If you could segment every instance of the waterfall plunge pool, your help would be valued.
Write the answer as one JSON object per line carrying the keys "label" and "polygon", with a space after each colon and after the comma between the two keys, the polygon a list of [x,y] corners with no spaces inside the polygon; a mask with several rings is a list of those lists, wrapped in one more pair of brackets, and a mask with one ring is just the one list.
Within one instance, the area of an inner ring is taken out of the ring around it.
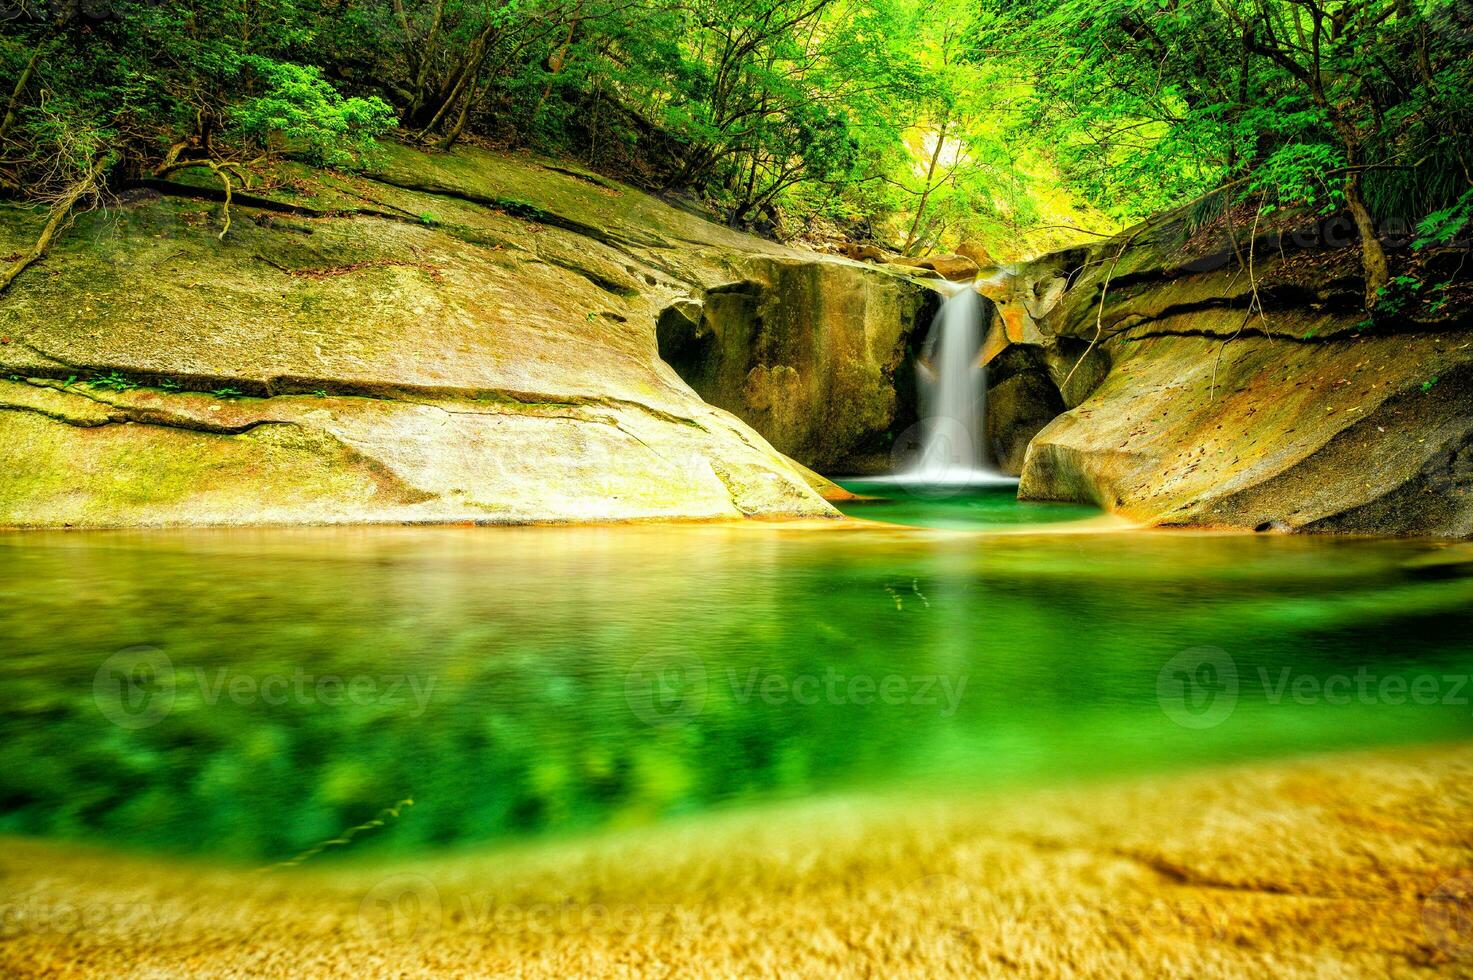
{"label": "waterfall plunge pool", "polygon": [[688,814],[839,793],[924,794],[1047,785],[1331,749],[1464,738],[1472,734],[1473,578],[1428,574],[1423,562],[1444,552],[1433,542],[1179,533],[954,534],[936,527],[1005,525],[1078,513],[987,494],[860,506],[930,528],[861,525],[838,531],[776,525],[522,528],[405,528],[0,534],[0,624],[9,652],[0,664],[0,832],[86,840],[251,863],[280,860],[331,838],[407,798],[415,803],[342,849],[357,855],[434,853],[447,847],[666,821]]}

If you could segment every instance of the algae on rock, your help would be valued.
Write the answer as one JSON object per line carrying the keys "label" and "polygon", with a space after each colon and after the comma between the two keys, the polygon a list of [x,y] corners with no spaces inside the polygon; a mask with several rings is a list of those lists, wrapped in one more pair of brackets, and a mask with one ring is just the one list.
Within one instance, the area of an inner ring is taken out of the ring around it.
{"label": "algae on rock", "polygon": [[[658,356],[654,327],[661,310],[728,281],[754,255],[798,263],[824,260],[731,231],[612,182],[590,181],[532,158],[469,150],[435,156],[394,147],[379,173],[351,177],[287,165],[275,186],[237,202],[230,236],[217,240],[219,204],[190,176],[128,192],[120,208],[81,216],[68,236],[11,288],[0,311],[0,526],[80,526],[427,521],[503,522],[834,515],[817,490],[830,486],[785,458],[739,419],[702,401]],[[0,207],[0,251],[34,235],[35,213]],[[86,384],[98,376],[120,379],[117,392]]]}
{"label": "algae on rock", "polygon": [[761,432],[776,448],[807,466],[829,473],[873,474],[889,470],[891,447],[899,433],[916,420],[913,353],[940,299],[933,289],[893,272],[845,264],[760,256],[744,259],[737,268],[741,278],[706,290],[701,302],[671,305],[661,316],[658,336],[661,354],[704,399],[735,414]]}
{"label": "algae on rock", "polygon": [[[1466,312],[1369,325],[1361,308],[1356,251],[1331,220],[1265,234],[1250,244],[1234,234],[1194,236],[1179,216],[1093,247],[1045,257],[988,286],[1000,304],[1005,341],[1032,346],[1045,357],[1067,410],[1038,432],[1028,447],[1019,493],[1026,498],[1092,502],[1144,523],[1162,525],[1469,536],[1473,528],[1473,325]],[[1057,375],[1070,361],[1078,364],[1066,385]]]}

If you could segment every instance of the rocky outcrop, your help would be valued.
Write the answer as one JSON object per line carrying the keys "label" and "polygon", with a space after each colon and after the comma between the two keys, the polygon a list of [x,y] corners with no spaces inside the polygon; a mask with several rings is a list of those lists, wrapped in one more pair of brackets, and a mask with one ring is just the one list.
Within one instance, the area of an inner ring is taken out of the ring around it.
{"label": "rocky outcrop", "polygon": [[882,271],[779,257],[753,256],[738,263],[739,280],[708,289],[698,301],[680,301],[661,312],[658,328],[659,353],[707,402],[730,411],[757,429],[781,452],[824,473],[876,473],[888,470],[890,447],[898,433],[915,422],[914,350],[940,299],[934,291],[907,278]]}
{"label": "rocky outcrop", "polygon": [[[885,276],[838,260],[829,262],[730,231],[603,178],[535,159],[468,150],[434,157],[395,147],[372,176],[353,177],[285,167],[269,186],[236,195],[231,230],[222,242],[219,193],[205,181],[165,183],[130,192],[118,208],[89,214],[0,300],[0,526],[57,526],[454,521],[499,522],[834,515],[812,484],[825,487],[730,413],[706,403],[658,357],[656,318],[752,276],[755,261],[818,280]],[[0,208],[0,253],[34,239],[41,214]],[[783,378],[772,377],[767,397],[781,400]]]}
{"label": "rocky outcrop", "polygon": [[972,261],[980,270],[993,268],[997,264],[985,245],[979,241],[969,240],[960,243],[956,249],[956,254]]}
{"label": "rocky outcrop", "polygon": [[[1473,324],[1464,301],[1439,305],[1390,297],[1373,321],[1362,310],[1356,237],[1334,221],[1262,230],[1255,241],[1239,230],[1196,232],[1180,217],[1141,227],[1095,247],[1050,256],[982,285],[1000,309],[991,352],[1015,343],[1035,348],[1065,410],[1031,439],[1019,491],[1024,498],[1087,501],[1149,524],[1286,530],[1473,535]],[[1458,255],[1425,259],[1419,279],[1429,287],[1453,277]]]}
{"label": "rocky outcrop", "polygon": [[1040,347],[1020,344],[1010,346],[988,364],[988,385],[986,405],[987,439],[992,463],[1003,472],[1012,475],[1021,474],[1028,446],[1037,434],[1065,410],[1047,358]]}
{"label": "rocky outcrop", "polygon": [[946,253],[917,258],[898,256],[887,260],[892,264],[909,268],[955,282],[968,282],[974,279],[980,271],[977,263],[971,257],[954,253]]}

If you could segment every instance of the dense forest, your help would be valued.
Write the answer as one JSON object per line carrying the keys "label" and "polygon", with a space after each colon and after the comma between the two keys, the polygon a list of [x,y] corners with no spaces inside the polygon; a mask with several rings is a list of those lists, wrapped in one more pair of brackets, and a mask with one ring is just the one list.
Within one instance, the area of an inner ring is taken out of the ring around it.
{"label": "dense forest", "polygon": [[0,8],[0,195],[51,210],[37,253],[78,208],[95,205],[131,183],[196,168],[229,192],[270,179],[270,162],[285,155],[339,169],[370,163],[378,140],[393,138],[445,150],[464,140],[565,156],[650,189],[689,198],[730,224],[785,239],[871,241],[912,256],[972,238],[1015,253],[1118,230],[1155,212],[1188,205],[1205,218],[1246,210],[1249,221],[1280,210],[1348,214],[1361,236],[1369,306],[1386,293],[1401,252],[1459,241],[1473,220],[1473,7],[1457,0],[441,0],[7,0]]}

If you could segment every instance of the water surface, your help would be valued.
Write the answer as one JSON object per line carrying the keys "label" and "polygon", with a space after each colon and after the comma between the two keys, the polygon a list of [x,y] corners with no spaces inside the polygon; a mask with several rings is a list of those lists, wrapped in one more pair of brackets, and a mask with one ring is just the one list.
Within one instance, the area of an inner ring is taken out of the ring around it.
{"label": "water surface", "polygon": [[1465,737],[1473,733],[1465,679],[1473,667],[1473,578],[1429,574],[1417,565],[1438,546],[1419,542],[1173,533],[1017,533],[1024,522],[1084,517],[1083,510],[1028,507],[994,495],[857,505],[855,511],[933,527],[804,529],[774,525],[492,529],[434,528],[8,534],[0,543],[0,830],[250,861],[280,860],[412,797],[399,818],[354,840],[353,853],[423,852],[452,845],[657,821],[693,811],[840,791],[929,792],[1044,784],[1324,749]]}

